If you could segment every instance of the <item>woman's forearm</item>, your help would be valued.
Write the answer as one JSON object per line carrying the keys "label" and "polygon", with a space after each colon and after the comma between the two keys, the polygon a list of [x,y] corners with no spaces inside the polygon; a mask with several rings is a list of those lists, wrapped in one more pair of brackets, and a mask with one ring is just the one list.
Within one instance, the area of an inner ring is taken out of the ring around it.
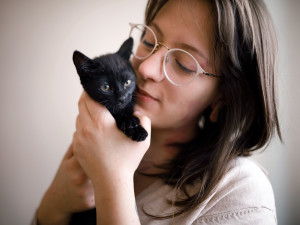
{"label": "woman's forearm", "polygon": [[57,212],[55,210],[56,207],[49,207],[49,206],[48,202],[52,202],[51,201],[47,199],[47,194],[46,194],[43,199],[41,204],[36,213],[36,221],[37,225],[66,225],[68,224],[70,220],[71,214],[65,214]]}
{"label": "woman's forearm", "polygon": [[140,225],[139,217],[136,210],[135,199],[134,191],[133,178],[129,178],[121,175],[116,178],[112,179],[108,179],[104,182],[103,180],[99,181],[99,188],[96,181],[94,185],[95,191],[95,197],[97,212],[97,225]]}

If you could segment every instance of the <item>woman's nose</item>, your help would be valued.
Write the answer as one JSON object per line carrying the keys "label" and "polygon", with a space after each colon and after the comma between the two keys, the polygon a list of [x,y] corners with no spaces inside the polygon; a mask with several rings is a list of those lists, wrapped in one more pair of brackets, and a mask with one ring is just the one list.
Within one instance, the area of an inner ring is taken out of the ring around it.
{"label": "woman's nose", "polygon": [[138,71],[141,77],[145,80],[150,79],[155,82],[162,82],[165,78],[165,76],[163,70],[163,61],[167,50],[164,48],[159,48],[159,49],[147,58],[141,62],[139,66]]}

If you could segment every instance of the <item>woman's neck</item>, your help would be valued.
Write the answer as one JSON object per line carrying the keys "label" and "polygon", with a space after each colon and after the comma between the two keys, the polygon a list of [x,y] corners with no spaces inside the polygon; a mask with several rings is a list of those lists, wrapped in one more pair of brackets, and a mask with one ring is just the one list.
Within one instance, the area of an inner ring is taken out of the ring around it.
{"label": "woman's neck", "polygon": [[151,135],[151,143],[149,148],[142,160],[139,166],[134,178],[135,188],[135,194],[137,195],[152,184],[158,178],[154,177],[145,176],[142,174],[158,174],[164,172],[162,168],[157,167],[157,165],[162,165],[173,159],[177,154],[180,148],[176,144],[187,142],[193,138],[196,130],[187,129],[167,130],[152,128]]}
{"label": "woman's neck", "polygon": [[194,136],[196,132],[197,126],[196,126],[191,129],[182,128],[176,129],[167,129],[169,130],[164,129],[152,128],[151,135],[151,143],[149,148],[141,162],[139,169],[145,170],[147,168],[147,172],[158,172],[156,167],[153,165],[161,165],[173,159],[178,154],[179,148],[177,144],[184,143],[191,140]]}

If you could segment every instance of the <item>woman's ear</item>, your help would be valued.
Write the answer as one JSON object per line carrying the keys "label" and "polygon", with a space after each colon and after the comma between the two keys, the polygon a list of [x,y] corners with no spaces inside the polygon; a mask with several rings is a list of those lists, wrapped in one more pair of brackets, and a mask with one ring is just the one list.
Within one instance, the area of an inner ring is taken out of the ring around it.
{"label": "woman's ear", "polygon": [[210,122],[216,123],[218,120],[219,111],[223,108],[226,104],[225,100],[221,96],[217,98],[215,102],[211,105],[212,110],[210,115],[209,118]]}

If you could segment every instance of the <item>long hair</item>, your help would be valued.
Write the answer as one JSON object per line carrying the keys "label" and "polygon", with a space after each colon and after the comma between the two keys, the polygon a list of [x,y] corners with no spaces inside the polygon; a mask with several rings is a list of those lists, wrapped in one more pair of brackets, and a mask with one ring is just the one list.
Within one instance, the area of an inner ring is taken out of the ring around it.
{"label": "long hair", "polygon": [[[281,139],[280,125],[278,121],[275,90],[277,43],[272,21],[264,2],[260,0],[211,0],[207,3],[212,5],[212,16],[215,22],[213,37],[212,61],[215,69],[222,77],[220,86],[226,106],[220,111],[217,123],[209,122],[209,116],[212,109],[208,108],[202,115],[205,121],[204,126],[193,140],[180,146],[181,150],[177,156],[171,161],[162,166],[167,171],[157,175],[170,185],[174,186],[177,194],[175,199],[170,202],[178,209],[173,215],[165,216],[153,216],[160,219],[179,215],[193,209],[209,197],[225,174],[231,161],[239,156],[249,156],[252,152],[262,148],[268,144],[276,131]],[[169,0],[148,0],[145,16],[145,23],[149,25],[163,6]],[[191,195],[187,191],[187,186],[195,184],[199,185],[197,192]]]}

